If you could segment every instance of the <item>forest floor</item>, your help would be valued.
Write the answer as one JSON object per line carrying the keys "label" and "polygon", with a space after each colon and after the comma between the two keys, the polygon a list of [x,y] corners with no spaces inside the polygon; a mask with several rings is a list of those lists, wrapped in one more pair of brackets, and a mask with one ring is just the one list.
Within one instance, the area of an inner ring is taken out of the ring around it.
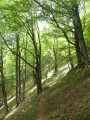
{"label": "forest floor", "polygon": [[90,68],[84,69],[74,69],[68,72],[68,68],[66,65],[64,69],[64,67],[58,70],[58,72],[55,76],[53,73],[53,71],[51,71],[48,75],[48,79],[44,79],[42,80],[43,90],[41,94],[37,96],[36,93],[36,87],[34,87],[29,91],[28,92],[28,96],[21,104],[16,110],[15,108],[13,112],[12,110],[3,120],[90,120],[90,105],[89,107],[90,101],[90,90],[89,92],[90,84]]}
{"label": "forest floor", "polygon": [[[12,99],[10,95],[8,98],[8,105],[9,103],[10,113],[4,118],[6,119],[7,118],[16,112],[19,108],[20,107],[16,108],[15,101],[15,97],[16,99],[15,92],[13,96]],[[53,76],[54,72],[54,70],[53,70],[49,72],[48,71],[47,77],[48,75],[48,79],[47,79],[44,77],[43,76],[42,83],[46,84],[46,86],[50,86],[49,87],[54,84],[56,83],[57,79],[56,77],[54,81],[51,80],[51,82],[49,81],[48,80]],[[36,86],[34,86],[32,85],[30,89],[30,84],[33,84],[28,82],[26,86],[27,90],[26,94],[26,100],[29,98],[27,96],[31,96],[32,93],[36,90]],[[61,76],[66,74],[68,71],[69,70],[68,65],[66,65],[58,69],[58,73],[59,71]],[[4,116],[5,112],[4,107],[4,105],[0,107],[0,117]],[[47,84],[43,82],[47,81]]]}
{"label": "forest floor", "polygon": [[45,103],[45,100],[48,93],[48,90],[47,90],[43,91],[43,92],[41,96],[40,100],[37,107],[37,120],[46,120],[46,116],[44,107],[43,103]]}

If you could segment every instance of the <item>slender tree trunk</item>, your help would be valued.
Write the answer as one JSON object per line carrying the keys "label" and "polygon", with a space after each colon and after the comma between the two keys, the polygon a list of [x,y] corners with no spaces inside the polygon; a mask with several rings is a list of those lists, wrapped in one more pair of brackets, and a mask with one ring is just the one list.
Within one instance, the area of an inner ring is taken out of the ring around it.
{"label": "slender tree trunk", "polygon": [[[35,85],[36,83],[36,72],[34,68],[33,69],[33,79]],[[34,58],[35,55],[33,51],[33,56],[34,54],[33,59],[33,66],[35,66],[35,56]]]}
{"label": "slender tree trunk", "polygon": [[[25,98],[25,88],[26,76],[26,70],[25,72],[25,78],[23,78],[23,101]],[[26,69],[26,68],[25,67],[25,69]]]}
{"label": "slender tree trunk", "polygon": [[3,99],[5,107],[6,115],[9,111],[7,101],[7,97],[5,85],[5,82],[3,70],[3,55],[2,46],[1,44],[1,48],[0,61],[1,59],[0,63],[1,61],[0,66],[1,78],[2,87],[2,91]]}
{"label": "slender tree trunk", "polygon": [[[20,102],[21,100],[21,64],[20,66],[21,61],[20,60],[21,60],[19,56],[19,100]],[[20,51],[19,49],[19,54],[21,54]]]}
{"label": "slender tree trunk", "polygon": [[[25,98],[25,78],[23,78],[23,101]],[[25,76],[26,78],[26,75]]]}
{"label": "slender tree trunk", "polygon": [[40,50],[39,59],[39,68],[38,66],[39,74],[39,93],[43,92],[42,91],[42,87],[41,78],[41,44],[39,42],[39,52]]}
{"label": "slender tree trunk", "polygon": [[68,52],[69,56],[69,60],[72,70],[74,68],[73,61],[71,54],[70,43],[68,41],[69,51]]}
{"label": "slender tree trunk", "polygon": [[[25,61],[25,82],[26,82],[27,72],[27,66]],[[26,44],[25,48],[26,46],[25,53],[25,60],[27,59],[26,55],[27,43],[27,32],[26,34]]]}
{"label": "slender tree trunk", "polygon": [[11,99],[12,97],[13,93],[12,95],[13,85],[13,81],[11,81]]}
{"label": "slender tree trunk", "polygon": [[[19,93],[19,88],[18,90],[19,86],[19,83],[18,78],[19,80],[18,69],[19,71],[18,64],[18,57],[16,54],[16,103],[18,108],[19,102],[19,95],[18,97]],[[16,34],[16,38],[17,48],[17,53],[18,55],[19,49],[19,36],[20,35]]]}
{"label": "slender tree trunk", "polygon": [[38,94],[42,92],[42,88],[41,77],[41,46],[40,37],[40,33],[38,25],[38,24],[37,22],[38,34],[39,46],[38,59],[38,73],[39,75],[38,74],[39,78],[38,82],[39,80],[38,85],[38,93],[37,91]]}
{"label": "slender tree trunk", "polygon": [[54,58],[54,62],[55,74],[57,73],[57,52],[55,46],[53,46]]}
{"label": "slender tree trunk", "polygon": [[[27,67],[25,62],[25,81],[26,83],[27,71]],[[25,53],[25,61],[26,59],[26,51]]]}
{"label": "slender tree trunk", "polygon": [[[25,86],[27,75],[27,67],[26,62],[25,63],[25,79],[23,79],[23,100],[25,97]],[[27,59],[26,55],[27,43],[27,31],[26,33],[26,42],[25,49],[26,47],[25,52],[25,61],[26,61],[26,57]]]}

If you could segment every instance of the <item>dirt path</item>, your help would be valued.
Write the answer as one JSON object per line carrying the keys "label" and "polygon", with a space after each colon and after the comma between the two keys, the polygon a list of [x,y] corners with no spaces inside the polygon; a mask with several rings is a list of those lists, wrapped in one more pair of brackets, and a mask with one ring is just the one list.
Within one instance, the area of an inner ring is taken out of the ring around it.
{"label": "dirt path", "polygon": [[47,120],[44,106],[45,100],[48,93],[49,87],[47,90],[43,91],[41,96],[40,99],[40,100],[37,106],[37,120]]}
{"label": "dirt path", "polygon": [[[44,106],[45,100],[48,93],[50,87],[52,87],[57,81],[58,77],[53,79],[55,80],[50,82],[49,79],[50,78],[51,78],[54,73],[54,70],[53,70],[49,72],[48,75],[48,79],[44,79],[46,78],[42,79],[42,83],[44,83],[46,80],[46,83],[45,83],[49,88],[46,90],[41,93],[41,98],[38,104],[37,109],[37,120],[47,120],[45,113]],[[68,71],[68,67],[66,64],[65,66],[59,69],[60,74],[63,73],[61,74],[66,74]],[[7,116],[5,116],[4,120],[5,120],[9,117],[13,115],[17,110],[18,112],[19,107],[17,108],[16,108],[10,112]],[[36,86],[33,87],[33,88],[28,91],[27,95],[31,95],[32,94],[35,89],[36,91]],[[13,98],[8,101],[8,103],[12,102],[15,98],[15,95]],[[2,106],[0,109],[1,109],[4,107]]]}
{"label": "dirt path", "polygon": [[[54,81],[52,81],[50,83],[49,78],[51,78],[53,74],[53,71],[51,71],[50,73],[48,73],[48,79],[46,80],[46,79],[44,79],[42,80],[42,84],[43,82],[46,81],[46,83],[45,83],[49,88],[41,93],[40,100],[38,101],[38,105],[37,105],[37,120],[47,120],[47,116],[45,112],[44,103],[45,103],[45,100],[47,95],[50,87],[51,88],[57,82],[58,79],[58,77],[56,77],[54,78]],[[59,69],[60,75],[62,76],[62,75],[65,75],[68,72],[69,69],[68,69],[68,66],[66,65],[65,66]],[[60,77],[60,76],[59,77]]]}

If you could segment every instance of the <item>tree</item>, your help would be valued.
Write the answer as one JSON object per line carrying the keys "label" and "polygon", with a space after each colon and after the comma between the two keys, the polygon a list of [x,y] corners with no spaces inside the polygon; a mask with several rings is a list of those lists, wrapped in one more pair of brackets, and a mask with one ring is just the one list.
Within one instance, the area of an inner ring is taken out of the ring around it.
{"label": "tree", "polygon": [[[18,107],[19,103],[19,68],[18,64],[19,60],[18,62],[18,56],[16,54],[16,103]],[[18,54],[19,52],[19,36],[20,35],[16,34],[16,45],[17,43],[16,48],[17,46],[16,50],[17,49],[16,53]]]}
{"label": "tree", "polygon": [[[83,61],[86,67],[88,64],[89,58],[87,53],[85,41],[84,39],[82,26],[80,17],[79,13],[78,9],[79,11],[79,7],[81,3],[82,5],[82,2],[76,0],[74,1],[68,0],[70,1],[63,0],[65,1],[61,0],[51,0],[49,1],[51,2],[47,3],[48,2],[43,0],[42,2],[35,0],[34,0],[42,9],[43,11],[42,12],[44,16],[45,19],[45,17],[52,21],[52,24],[56,24],[56,26],[57,26],[64,32],[62,28],[65,27],[68,27],[68,30],[73,32],[75,35],[75,46],[77,46],[78,43],[78,47],[79,46],[80,43],[80,47],[76,48],[77,52],[76,50],[77,53],[77,57],[79,57],[78,54],[81,56],[82,56],[83,59],[79,58],[81,59],[78,58],[78,64],[80,63],[81,65]],[[53,4],[53,8],[52,6]],[[63,27],[61,27],[62,25]],[[79,50],[80,48],[81,50]],[[77,38],[79,39],[76,39]],[[81,53],[78,53],[79,52]]]}
{"label": "tree", "polygon": [[9,111],[7,101],[7,95],[5,85],[5,80],[3,70],[3,52],[2,41],[0,41],[0,45],[1,43],[0,48],[0,53],[1,51],[0,56],[0,66],[1,80],[1,85],[2,89],[3,99],[5,107],[6,115]]}

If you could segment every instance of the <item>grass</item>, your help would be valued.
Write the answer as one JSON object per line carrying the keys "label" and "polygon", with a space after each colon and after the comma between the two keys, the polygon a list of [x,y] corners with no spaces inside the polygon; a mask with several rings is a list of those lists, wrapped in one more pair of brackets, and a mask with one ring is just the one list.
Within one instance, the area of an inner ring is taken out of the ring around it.
{"label": "grass", "polygon": [[50,90],[47,97],[44,105],[46,113],[48,117],[47,120],[89,120],[90,118],[90,112],[89,100],[90,94],[89,90],[90,74],[90,68],[86,68],[88,69],[75,69],[69,72],[59,83],[54,85]]}
{"label": "grass", "polygon": [[[36,91],[35,91],[32,93],[33,95],[30,100],[29,97],[27,100],[23,101],[21,105],[19,106],[18,110],[14,112],[15,113],[6,119],[9,120],[24,120],[28,119],[29,120],[29,119],[34,120],[36,120],[35,116],[36,112],[35,106],[37,105],[34,106],[33,102],[37,95],[36,96]],[[32,105],[33,103],[33,107]]]}
{"label": "grass", "polygon": [[[30,92],[28,91],[33,88],[34,85],[32,80],[30,81],[28,80],[26,84],[26,92]],[[8,104],[9,106],[9,111],[13,110],[15,108],[16,104],[16,99],[14,99]],[[4,118],[3,117],[5,116],[5,108],[3,107],[0,111],[0,120]],[[17,116],[22,112],[19,110],[14,117],[15,117],[16,120],[16,116]],[[27,97],[31,94],[30,93],[25,95],[27,96],[25,97]],[[16,95],[14,93],[13,97]],[[10,100],[10,99],[11,98],[7,99]],[[12,118],[8,118],[11,119],[12,120]],[[13,94],[14,92],[15,92],[14,90]],[[34,96],[34,95],[33,94],[33,96]],[[8,95],[8,97],[9,97],[9,96]],[[22,102],[21,101],[21,103],[22,103]]]}
{"label": "grass", "polygon": [[31,107],[31,109],[30,113],[28,112],[26,113],[24,119],[22,120],[36,120],[36,116],[35,118],[36,114],[36,107],[35,106]]}
{"label": "grass", "polygon": [[[90,120],[90,99],[89,101],[90,95],[90,91],[89,93],[90,85],[89,87],[90,79],[90,68],[80,69],[76,69],[76,68],[68,72],[68,74],[66,75],[61,79],[61,77],[58,77],[57,81],[54,79],[58,76],[60,76],[59,72],[55,77],[55,75],[53,76],[49,79],[43,82],[43,92],[39,95],[37,97],[36,93],[36,89],[32,94],[32,96],[29,100],[23,101],[25,102],[21,104],[23,105],[9,118],[6,120],[38,120],[37,117],[37,112],[38,106],[42,97],[42,94],[44,97],[44,91],[47,91],[48,89],[48,94],[45,95],[45,99],[44,103],[42,103],[44,107],[46,118],[46,120]],[[52,83],[53,81],[57,82],[51,87],[47,86],[50,85],[47,83]]]}

